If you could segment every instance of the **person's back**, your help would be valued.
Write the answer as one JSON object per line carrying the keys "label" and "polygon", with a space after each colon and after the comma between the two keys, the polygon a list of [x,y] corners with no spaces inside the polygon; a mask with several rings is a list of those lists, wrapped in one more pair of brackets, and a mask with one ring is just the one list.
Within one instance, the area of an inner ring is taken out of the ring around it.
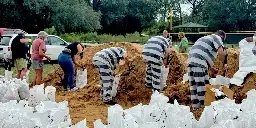
{"label": "person's back", "polygon": [[107,64],[113,69],[115,69],[119,63],[121,59],[123,59],[122,53],[123,54],[125,51],[126,53],[125,49],[118,47],[112,47],[110,48],[104,49],[100,51],[95,54],[94,59],[106,64]]}
{"label": "person's back", "polygon": [[16,36],[13,40],[11,45],[12,57],[13,60],[20,58],[22,58],[26,59],[26,51],[27,47],[26,49],[26,44],[20,42],[20,38],[21,39],[24,37]]}
{"label": "person's back", "polygon": [[165,52],[165,49],[169,47],[169,43],[168,43],[167,39],[162,36],[153,36],[155,37],[151,37],[148,41],[147,44],[145,44],[143,51],[144,58],[147,60],[149,60],[153,62],[160,63],[162,62]]}
{"label": "person's back", "polygon": [[38,38],[34,40],[32,44],[32,57],[31,55],[32,59],[33,60],[42,61],[44,57],[40,56],[39,53],[39,49],[41,49],[45,51],[46,51],[45,44],[45,43],[42,39]]}
{"label": "person's back", "polygon": [[220,37],[216,35],[207,35],[209,36],[205,36],[197,40],[189,52],[189,55],[188,64],[191,65],[204,68],[212,67],[212,66],[217,55],[218,49],[221,45],[222,46],[224,47]]}

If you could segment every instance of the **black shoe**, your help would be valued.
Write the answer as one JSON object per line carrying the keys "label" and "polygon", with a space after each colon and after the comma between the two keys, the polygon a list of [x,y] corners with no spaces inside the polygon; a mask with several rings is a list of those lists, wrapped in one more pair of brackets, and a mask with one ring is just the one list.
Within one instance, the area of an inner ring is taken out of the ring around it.
{"label": "black shoe", "polygon": [[145,86],[147,88],[152,88],[152,86],[148,86],[146,83]]}
{"label": "black shoe", "polygon": [[112,100],[111,101],[105,102],[103,103],[110,105],[114,105],[118,103]]}
{"label": "black shoe", "polygon": [[153,92],[157,91],[160,92],[160,89],[157,89],[153,88]]}

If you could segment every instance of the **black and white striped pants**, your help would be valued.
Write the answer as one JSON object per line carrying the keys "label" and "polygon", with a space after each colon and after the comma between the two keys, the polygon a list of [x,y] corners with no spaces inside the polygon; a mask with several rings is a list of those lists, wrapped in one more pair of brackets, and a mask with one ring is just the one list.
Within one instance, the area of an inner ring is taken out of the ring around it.
{"label": "black and white striped pants", "polygon": [[148,61],[146,63],[146,77],[145,79],[146,83],[146,87],[152,88],[158,90],[160,90],[161,78],[160,80],[161,76],[161,66],[163,66],[159,63],[156,63]]}
{"label": "black and white striped pants", "polygon": [[112,90],[114,79],[113,73],[109,65],[103,63],[99,61],[93,61],[94,66],[96,67],[99,72],[100,76],[100,82],[101,88],[100,95],[102,96],[103,100],[103,102],[107,102],[112,100],[111,92]]}
{"label": "black and white striped pants", "polygon": [[204,106],[204,99],[206,91],[206,89],[205,84],[209,84],[208,70],[204,68],[198,67],[189,66],[188,69],[188,73],[190,88],[191,95],[192,107],[195,108],[199,108]]}

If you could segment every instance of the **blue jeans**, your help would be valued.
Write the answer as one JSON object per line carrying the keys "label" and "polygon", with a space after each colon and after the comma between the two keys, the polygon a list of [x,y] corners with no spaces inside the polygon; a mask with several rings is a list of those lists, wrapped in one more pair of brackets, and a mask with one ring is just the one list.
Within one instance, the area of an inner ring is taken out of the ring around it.
{"label": "blue jeans", "polygon": [[72,89],[74,88],[74,66],[73,64],[71,55],[65,53],[61,53],[58,57],[58,62],[62,69],[63,69],[64,73],[64,78],[63,83],[64,89],[67,89],[67,84],[71,90]]}

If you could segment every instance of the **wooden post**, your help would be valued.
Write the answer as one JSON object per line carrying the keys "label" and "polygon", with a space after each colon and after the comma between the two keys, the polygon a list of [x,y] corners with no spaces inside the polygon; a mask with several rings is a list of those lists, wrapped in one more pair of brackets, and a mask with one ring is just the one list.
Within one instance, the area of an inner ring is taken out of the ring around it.
{"label": "wooden post", "polygon": [[170,8],[170,13],[169,11],[170,15],[170,32],[172,32],[172,11],[173,13],[172,8]]}

